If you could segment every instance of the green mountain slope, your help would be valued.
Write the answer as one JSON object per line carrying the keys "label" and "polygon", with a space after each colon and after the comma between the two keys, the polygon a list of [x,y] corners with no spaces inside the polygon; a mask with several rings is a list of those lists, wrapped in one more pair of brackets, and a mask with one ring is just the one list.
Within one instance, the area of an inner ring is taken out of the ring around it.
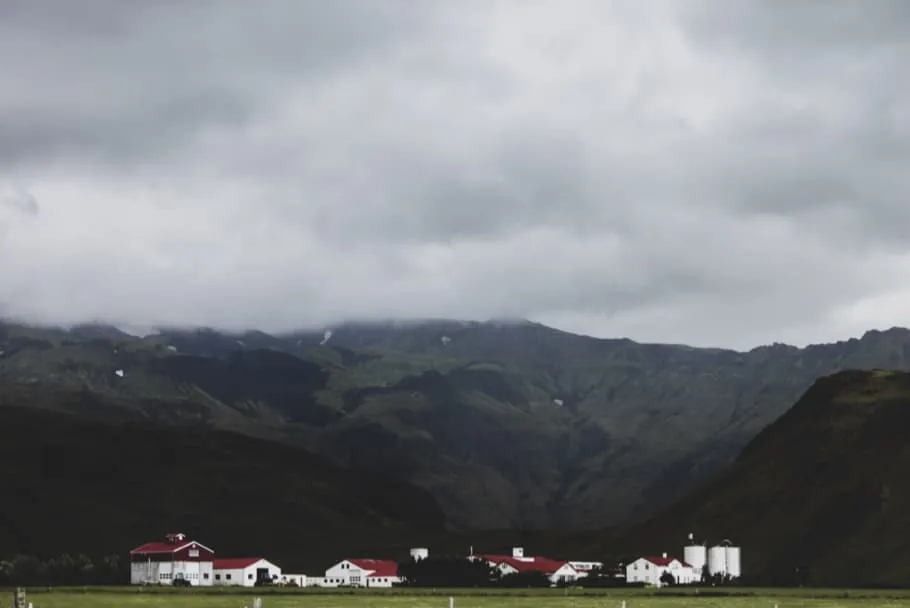
{"label": "green mountain slope", "polygon": [[635,526],[600,536],[598,542],[586,544],[589,551],[627,552],[680,551],[679,547],[690,530],[716,542],[729,537],[743,547],[743,573],[751,581],[775,584],[803,583],[840,586],[910,584],[907,568],[910,552],[906,539],[910,531],[910,444],[907,440],[910,423],[910,374],[890,371],[845,371],[817,381],[795,406],[752,440],[732,466],[679,502]]}
{"label": "green mountain slope", "polygon": [[215,548],[220,555],[266,554],[288,568],[324,569],[332,559],[371,553],[376,548],[423,541],[444,529],[444,516],[434,498],[425,491],[388,477],[337,467],[301,449],[221,431],[129,424],[105,424],[30,408],[0,407],[0,484],[5,498],[0,503],[0,558],[20,553],[49,557],[65,553],[97,555],[124,554],[140,543],[158,539],[167,531],[181,530]]}
{"label": "green mountain slope", "polygon": [[779,344],[746,352],[596,339],[563,332],[534,323],[465,323],[449,321],[424,321],[406,324],[349,324],[322,331],[274,337],[257,331],[232,336],[210,330],[166,331],[140,340],[97,325],[79,332],[0,325],[0,399],[116,420],[149,420],[170,424],[230,430],[306,448],[340,464],[390,474],[432,491],[454,525],[461,528],[597,527],[650,513],[730,463],[750,438],[783,413],[818,377],[849,368],[910,368],[910,331],[869,332],[860,339],[800,349]]}

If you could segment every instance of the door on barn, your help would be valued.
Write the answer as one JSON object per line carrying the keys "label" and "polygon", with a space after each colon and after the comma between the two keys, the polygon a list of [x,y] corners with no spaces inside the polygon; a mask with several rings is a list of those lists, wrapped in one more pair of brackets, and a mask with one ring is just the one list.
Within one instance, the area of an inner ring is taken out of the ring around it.
{"label": "door on barn", "polygon": [[271,579],[268,568],[257,568],[256,573],[256,582],[259,583],[267,582],[271,582]]}
{"label": "door on barn", "polygon": [[198,585],[200,577],[200,564],[197,562],[188,562],[185,567],[185,571],[184,576],[193,585]]}

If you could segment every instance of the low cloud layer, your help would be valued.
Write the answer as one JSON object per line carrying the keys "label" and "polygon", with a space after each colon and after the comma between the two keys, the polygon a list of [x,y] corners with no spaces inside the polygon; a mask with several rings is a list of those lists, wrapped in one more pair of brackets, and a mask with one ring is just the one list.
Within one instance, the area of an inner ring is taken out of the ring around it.
{"label": "low cloud layer", "polygon": [[0,314],[34,322],[72,323],[96,319],[137,328],[173,324],[277,330],[321,326],[347,319],[430,317],[525,317],[592,335],[744,348],[779,340],[800,344],[845,338],[875,327],[910,324],[910,85],[902,73],[910,57],[910,8],[904,0],[789,2],[494,1],[158,1],[87,0],[71,7],[39,0],[5,2],[0,9],[0,73],[11,86],[0,87]]}

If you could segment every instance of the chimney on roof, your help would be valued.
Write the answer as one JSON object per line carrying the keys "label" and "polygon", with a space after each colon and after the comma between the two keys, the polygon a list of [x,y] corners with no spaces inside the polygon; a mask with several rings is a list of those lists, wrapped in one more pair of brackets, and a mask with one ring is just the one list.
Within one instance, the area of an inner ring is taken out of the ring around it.
{"label": "chimney on roof", "polygon": [[513,551],[512,554],[513,558],[523,558],[524,554],[523,547],[513,547]]}
{"label": "chimney on roof", "polygon": [[186,537],[186,535],[182,533],[170,533],[166,535],[166,539],[169,544],[177,544],[184,541]]}
{"label": "chimney on roof", "polygon": [[666,559],[668,556],[666,552],[664,552],[663,554],[662,552],[662,557]]}

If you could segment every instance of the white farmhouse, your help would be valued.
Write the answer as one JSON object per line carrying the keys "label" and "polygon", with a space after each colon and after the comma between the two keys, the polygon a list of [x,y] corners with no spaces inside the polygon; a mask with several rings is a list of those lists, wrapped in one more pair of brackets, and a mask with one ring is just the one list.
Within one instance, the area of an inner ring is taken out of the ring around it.
{"label": "white farmhouse", "polygon": [[690,584],[697,581],[699,577],[691,566],[673,557],[668,557],[666,553],[659,557],[642,557],[626,565],[626,583],[644,583],[658,587],[663,585],[661,578],[664,574],[669,572],[674,578],[676,584]]}
{"label": "white farmhouse", "polygon": [[314,583],[325,587],[351,586],[360,587],[391,587],[395,584],[401,582],[398,572],[398,564],[391,560],[363,559],[347,559],[327,568],[324,579]]}
{"label": "white farmhouse", "polygon": [[281,577],[281,568],[261,557],[239,558],[214,559],[214,586],[237,586],[252,587],[261,582],[271,583],[279,581]]}

